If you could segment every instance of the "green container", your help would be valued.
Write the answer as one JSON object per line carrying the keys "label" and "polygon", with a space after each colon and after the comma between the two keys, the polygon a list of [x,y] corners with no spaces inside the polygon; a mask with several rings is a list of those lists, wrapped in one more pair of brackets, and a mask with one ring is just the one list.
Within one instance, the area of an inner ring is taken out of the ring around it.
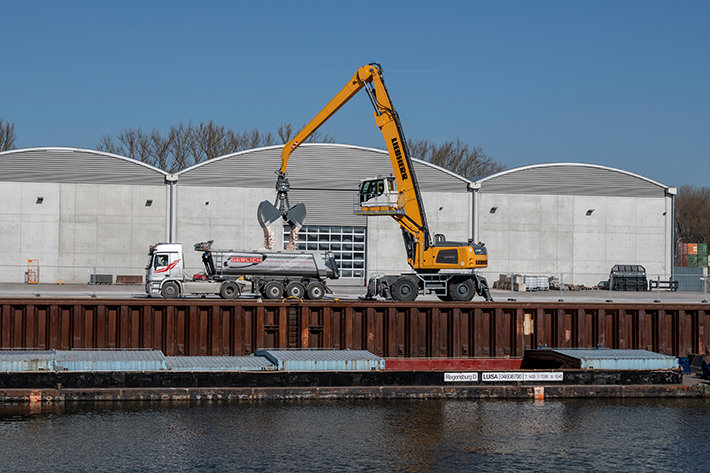
{"label": "green container", "polygon": [[699,266],[703,267],[708,266],[708,255],[698,255],[698,266]]}
{"label": "green container", "polygon": [[691,267],[697,267],[698,265],[698,255],[690,254],[688,256],[688,266]]}
{"label": "green container", "polygon": [[698,255],[708,255],[708,247],[707,243],[698,243]]}

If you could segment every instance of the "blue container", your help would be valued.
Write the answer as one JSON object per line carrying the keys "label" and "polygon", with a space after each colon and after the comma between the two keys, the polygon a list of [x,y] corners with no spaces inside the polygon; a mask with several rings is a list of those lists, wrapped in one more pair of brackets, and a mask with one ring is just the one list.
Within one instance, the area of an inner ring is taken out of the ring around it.
{"label": "blue container", "polygon": [[362,371],[385,370],[385,358],[378,357],[365,350],[289,350],[269,349],[267,350],[257,350],[254,355],[266,358],[275,365],[278,370],[295,371]]}
{"label": "blue container", "polygon": [[57,350],[55,357],[55,371],[157,371],[166,369],[166,362],[165,357],[161,351],[153,350],[75,350],[65,351]]}
{"label": "blue container", "polygon": [[12,351],[0,351],[0,371],[5,372],[42,371],[54,371],[54,350],[42,351],[10,350]]}
{"label": "blue container", "polygon": [[645,350],[623,349],[577,349],[573,348],[551,350],[571,358],[579,359],[581,369],[589,369],[628,370],[653,370],[676,369],[679,367],[677,357],[659,354]]}
{"label": "blue container", "polygon": [[276,366],[267,359],[259,356],[167,356],[166,361],[167,369],[173,371],[262,371],[275,370]]}

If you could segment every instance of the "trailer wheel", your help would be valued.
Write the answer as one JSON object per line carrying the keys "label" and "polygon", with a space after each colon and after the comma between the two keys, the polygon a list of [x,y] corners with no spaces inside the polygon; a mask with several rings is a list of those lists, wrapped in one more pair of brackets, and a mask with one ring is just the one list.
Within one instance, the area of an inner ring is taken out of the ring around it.
{"label": "trailer wheel", "polygon": [[163,298],[169,299],[178,298],[180,295],[180,289],[177,283],[169,281],[162,285],[161,294]]}
{"label": "trailer wheel", "polygon": [[282,283],[278,281],[269,281],[264,285],[263,292],[265,297],[269,299],[279,299],[283,297],[284,293],[284,287]]}
{"label": "trailer wheel", "polygon": [[325,287],[321,282],[316,281],[309,284],[307,288],[307,295],[309,299],[315,300],[319,300],[323,298],[326,292]]}
{"label": "trailer wheel", "polygon": [[237,298],[240,294],[240,289],[237,283],[231,281],[227,281],[222,284],[220,288],[220,297],[224,299],[233,299]]}
{"label": "trailer wheel", "polygon": [[419,291],[417,283],[409,277],[403,276],[395,280],[391,287],[391,293],[393,298],[398,301],[404,301],[409,302],[413,301],[417,298]]}
{"label": "trailer wheel", "polygon": [[303,284],[299,282],[291,282],[286,286],[285,291],[287,297],[303,298],[306,293],[306,290]]}
{"label": "trailer wheel", "polygon": [[472,300],[476,292],[476,286],[473,280],[469,278],[458,280],[449,284],[449,294],[452,299],[456,301],[466,302]]}

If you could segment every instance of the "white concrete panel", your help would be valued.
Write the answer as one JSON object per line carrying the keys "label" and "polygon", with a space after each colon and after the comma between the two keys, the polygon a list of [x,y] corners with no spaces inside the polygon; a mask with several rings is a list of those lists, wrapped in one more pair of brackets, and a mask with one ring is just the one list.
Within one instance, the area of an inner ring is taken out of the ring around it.
{"label": "white concrete panel", "polygon": [[470,201],[471,197],[469,193],[455,193],[427,192],[422,194],[427,219],[432,235],[439,233],[445,235],[448,241],[458,241],[465,242],[472,237],[472,215]]}
{"label": "white concrete panel", "polygon": [[21,230],[21,223],[20,216],[19,214],[15,216],[0,216],[0,253],[17,253],[20,240]]}
{"label": "white concrete panel", "polygon": [[[510,272],[534,274],[567,274],[565,281],[594,286],[616,264],[642,264],[650,271],[665,270],[669,252],[668,226],[672,224],[667,211],[668,205],[665,198],[638,198],[562,195],[558,196],[479,194],[477,200],[479,207],[478,236],[489,247],[489,276]],[[491,215],[490,208],[495,206],[498,210]]]}
{"label": "white concrete panel", "polygon": [[[176,205],[176,224],[175,241],[184,244],[186,271],[191,272],[203,271],[200,253],[193,250],[193,244],[201,241],[214,240],[213,248],[234,249],[256,250],[264,247],[264,234],[258,223],[256,213],[259,203],[264,200],[274,201],[275,189],[212,187],[179,186],[175,187]],[[275,235],[275,248],[281,248],[283,242],[282,231],[283,225],[281,219],[272,225]]]}
{"label": "white concrete panel", "polygon": [[380,217],[368,217],[367,234],[367,276],[368,278],[377,274],[395,274],[401,272],[412,271],[407,262],[407,257],[399,224],[390,217],[378,216]]}

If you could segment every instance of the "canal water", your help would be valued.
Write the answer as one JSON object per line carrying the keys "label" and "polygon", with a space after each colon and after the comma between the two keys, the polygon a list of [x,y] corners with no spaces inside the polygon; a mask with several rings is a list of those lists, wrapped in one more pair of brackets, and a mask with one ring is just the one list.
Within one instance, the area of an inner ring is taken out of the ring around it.
{"label": "canal water", "polygon": [[0,405],[0,472],[164,472],[383,471],[498,471],[667,471],[710,472],[710,400],[655,399],[651,400],[580,400],[530,401],[466,400],[211,403],[187,404],[146,403],[102,404],[77,404],[58,406]]}

